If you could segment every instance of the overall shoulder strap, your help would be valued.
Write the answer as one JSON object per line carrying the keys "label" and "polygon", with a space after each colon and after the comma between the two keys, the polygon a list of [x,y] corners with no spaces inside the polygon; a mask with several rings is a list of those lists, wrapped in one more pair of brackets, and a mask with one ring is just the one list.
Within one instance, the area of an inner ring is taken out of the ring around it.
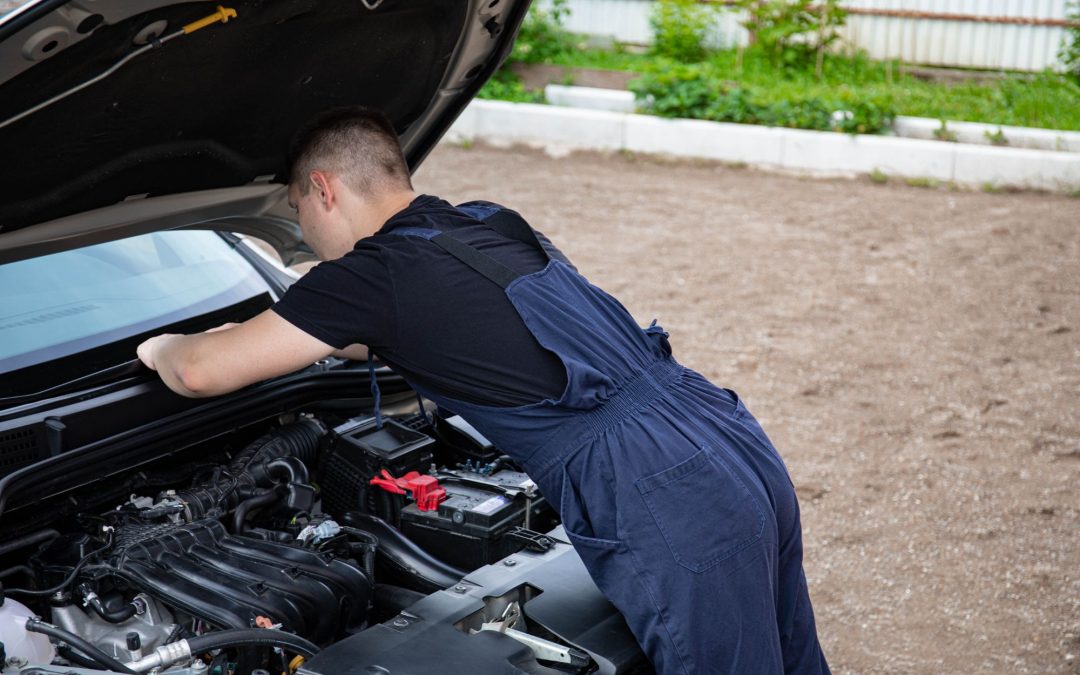
{"label": "overall shoulder strap", "polygon": [[452,232],[445,232],[429,240],[474,270],[505,289],[516,279],[522,275],[500,262],[455,237]]}
{"label": "overall shoulder strap", "polygon": [[410,237],[416,237],[429,240],[471,268],[500,286],[505,288],[520,275],[498,261],[479,251],[470,245],[457,239],[451,231],[445,231],[429,228],[400,227],[390,231],[389,234]]}
{"label": "overall shoulder strap", "polygon": [[[404,227],[394,229],[390,233],[406,236],[412,236],[427,239],[468,266],[504,289],[521,275],[497,260],[459,239],[456,230],[442,231],[433,229]],[[457,209],[483,223],[502,236],[529,245],[544,255],[546,259],[551,260],[552,256],[543,246],[535,232],[519,214],[493,205],[481,204],[470,204]]]}
{"label": "overall shoulder strap", "polygon": [[494,204],[480,203],[470,203],[456,207],[460,211],[483,223],[504,237],[524,243],[534,248],[549,260],[553,258],[566,262],[565,258],[556,252],[555,254],[545,248],[533,229],[519,213]]}

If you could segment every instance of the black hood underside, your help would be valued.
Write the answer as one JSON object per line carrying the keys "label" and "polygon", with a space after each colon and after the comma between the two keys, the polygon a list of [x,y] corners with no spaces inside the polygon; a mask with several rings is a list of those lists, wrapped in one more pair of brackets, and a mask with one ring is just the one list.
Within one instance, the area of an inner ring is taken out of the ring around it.
{"label": "black hood underside", "polygon": [[[0,233],[140,197],[237,186],[283,178],[285,147],[298,125],[319,111],[339,105],[366,105],[384,109],[401,134],[425,112],[440,86],[461,35],[469,4],[460,0],[386,0],[380,3],[357,0],[239,0],[222,4],[237,11],[237,18],[179,37],[132,59],[110,76],[0,130],[4,167],[0,190]],[[136,37],[155,22],[166,21],[165,35],[214,12],[218,3],[194,2],[157,7],[114,23],[102,22],[90,34],[0,85],[0,123],[105,71],[138,47]],[[0,40],[22,39],[19,25],[0,26]],[[407,156],[413,167],[430,148],[413,147]]]}

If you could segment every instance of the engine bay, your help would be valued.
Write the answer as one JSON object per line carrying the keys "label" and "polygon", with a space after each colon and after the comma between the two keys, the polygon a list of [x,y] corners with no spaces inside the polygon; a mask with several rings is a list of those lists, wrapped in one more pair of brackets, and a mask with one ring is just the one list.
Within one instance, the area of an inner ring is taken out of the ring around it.
{"label": "engine bay", "polygon": [[641,654],[617,612],[602,597],[560,530],[556,513],[525,472],[459,417],[440,417],[421,408],[397,416],[351,416],[337,411],[291,412],[218,435],[121,476],[88,481],[77,491],[42,501],[33,523],[20,522],[19,534],[0,543],[2,672],[29,675],[108,672],[228,675],[443,672],[619,673],[644,671]]}

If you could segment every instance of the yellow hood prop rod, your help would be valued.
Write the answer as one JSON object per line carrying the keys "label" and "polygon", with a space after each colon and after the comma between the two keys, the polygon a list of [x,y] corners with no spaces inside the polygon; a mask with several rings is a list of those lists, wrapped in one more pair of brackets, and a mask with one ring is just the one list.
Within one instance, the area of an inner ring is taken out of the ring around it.
{"label": "yellow hood prop rod", "polygon": [[0,129],[20,120],[49,106],[108,77],[132,59],[152,49],[159,48],[167,42],[182,35],[188,35],[208,26],[218,23],[226,23],[237,16],[236,10],[219,5],[215,12],[201,19],[185,25],[180,29],[159,39],[151,39],[149,43],[130,53],[118,61],[102,73],[67,90],[12,117],[0,122]]}

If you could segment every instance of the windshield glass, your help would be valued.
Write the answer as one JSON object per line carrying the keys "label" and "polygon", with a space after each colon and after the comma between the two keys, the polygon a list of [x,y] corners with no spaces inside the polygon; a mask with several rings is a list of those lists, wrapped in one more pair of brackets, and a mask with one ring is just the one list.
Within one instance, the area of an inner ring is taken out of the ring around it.
{"label": "windshield glass", "polygon": [[269,290],[257,272],[217,233],[204,231],[171,231],[159,232],[22,261],[0,265],[0,374],[90,349],[229,306]]}

